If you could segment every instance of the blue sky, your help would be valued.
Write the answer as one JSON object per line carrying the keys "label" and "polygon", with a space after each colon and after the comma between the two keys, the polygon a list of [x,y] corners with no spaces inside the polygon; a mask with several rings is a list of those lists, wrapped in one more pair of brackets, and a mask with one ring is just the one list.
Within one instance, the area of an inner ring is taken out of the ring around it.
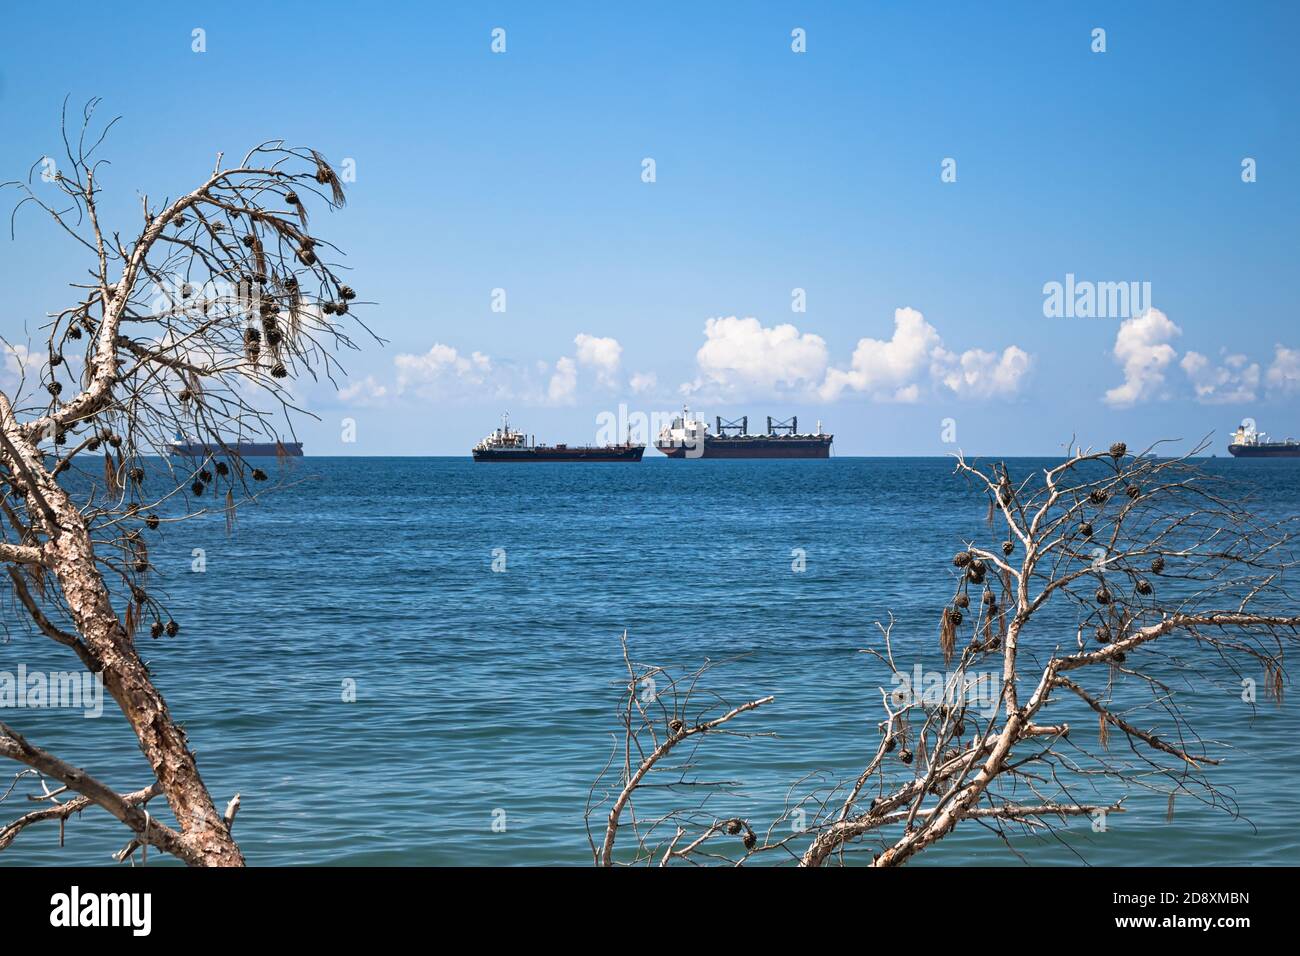
{"label": "blue sky", "polygon": [[[87,5],[69,17],[36,5],[9,5],[0,46],[0,179],[16,178],[57,145],[59,104],[102,95],[106,112],[124,116],[109,140],[111,209],[122,229],[137,228],[138,192],[178,194],[210,170],[214,156],[280,137],[356,163],[347,208],[312,224],[345,249],[369,322],[389,343],[346,358],[352,384],[344,396],[303,388],[320,421],[298,423],[312,454],[462,454],[508,410],[515,423],[549,441],[593,440],[600,412],[668,412],[686,400],[709,415],[798,416],[835,432],[837,454],[1052,454],[1074,434],[1092,443],[1198,437],[1252,416],[1267,432],[1300,435],[1300,343],[1293,286],[1300,215],[1293,46],[1300,15],[1286,3],[746,4],[230,4]],[[89,263],[46,223],[20,216],[16,241],[0,237],[0,335],[20,341],[47,311],[62,308]],[[1088,282],[1150,282],[1155,313],[1133,317],[1045,317],[1043,286],[1071,275]],[[357,420],[356,443],[340,443],[342,418]],[[506,53],[491,52],[492,29],[505,29]],[[207,52],[191,51],[193,29],[206,30]],[[791,50],[793,29],[806,30],[806,53]],[[805,289],[806,311],[792,311],[792,289]],[[1244,158],[1256,161],[1256,182],[1242,182]],[[956,182],[941,180],[944,159],[956,160]],[[506,312],[492,311],[493,289],[505,289]],[[1105,29],[1105,52],[1092,52],[1094,28]],[[644,159],[655,160],[655,182],[643,182]]]}

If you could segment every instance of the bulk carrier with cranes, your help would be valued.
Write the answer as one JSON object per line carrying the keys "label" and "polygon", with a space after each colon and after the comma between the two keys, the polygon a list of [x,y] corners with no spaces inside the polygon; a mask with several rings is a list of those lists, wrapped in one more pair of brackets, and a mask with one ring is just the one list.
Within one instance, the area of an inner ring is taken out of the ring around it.
{"label": "bulk carrier with cranes", "polygon": [[716,431],[711,433],[707,422],[691,418],[689,409],[683,408],[683,412],[661,431],[655,446],[664,455],[674,458],[755,459],[829,459],[833,435],[823,433],[820,420],[814,433],[799,433],[797,416],[780,422],[767,415],[767,431],[762,434],[749,434],[747,415],[731,422],[716,416]]}

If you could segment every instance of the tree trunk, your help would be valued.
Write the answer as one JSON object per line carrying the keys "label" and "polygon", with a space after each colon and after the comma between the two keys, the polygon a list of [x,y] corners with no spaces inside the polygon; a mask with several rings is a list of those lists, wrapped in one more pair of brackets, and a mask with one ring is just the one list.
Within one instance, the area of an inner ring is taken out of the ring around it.
{"label": "tree trunk", "polygon": [[164,698],[152,682],[147,669],[112,606],[111,595],[95,561],[92,539],[83,516],[62,488],[47,474],[35,451],[28,444],[21,452],[58,524],[44,545],[47,564],[58,580],[69,611],[89,655],[101,668],[105,687],[128,720],[174,814],[192,858],[188,862],[208,866],[243,866],[244,858],[202,780],[182,729],[173,721]]}

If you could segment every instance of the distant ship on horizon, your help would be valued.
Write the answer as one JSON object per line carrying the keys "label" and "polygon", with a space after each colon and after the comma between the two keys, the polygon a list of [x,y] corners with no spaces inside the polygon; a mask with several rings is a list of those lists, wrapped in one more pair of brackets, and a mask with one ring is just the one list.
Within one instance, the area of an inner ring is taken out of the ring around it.
{"label": "distant ship on horizon", "polygon": [[659,451],[670,458],[791,459],[829,459],[833,435],[823,433],[820,420],[815,433],[799,434],[797,416],[785,421],[775,421],[767,415],[767,430],[765,434],[751,435],[748,430],[748,415],[736,421],[725,422],[720,416],[716,417],[716,433],[710,433],[708,423],[699,419],[692,419],[688,408],[683,408],[682,414],[662,429],[655,446]]}
{"label": "distant ship on horizon", "polygon": [[171,453],[177,456],[197,458],[220,457],[303,457],[303,446],[301,442],[286,442],[282,441],[268,442],[239,441],[223,442],[202,442],[191,440],[177,432],[171,446]]}
{"label": "distant ship on horizon", "polygon": [[471,449],[474,462],[640,462],[646,446],[633,444],[630,440],[622,444],[598,446],[538,445],[533,438],[511,428],[506,414],[501,428],[495,429]]}
{"label": "distant ship on horizon", "polygon": [[1231,438],[1228,448],[1229,453],[1235,457],[1293,458],[1300,457],[1300,442],[1290,438],[1280,441],[1269,441],[1267,434],[1256,430],[1253,422],[1247,421],[1240,424]]}

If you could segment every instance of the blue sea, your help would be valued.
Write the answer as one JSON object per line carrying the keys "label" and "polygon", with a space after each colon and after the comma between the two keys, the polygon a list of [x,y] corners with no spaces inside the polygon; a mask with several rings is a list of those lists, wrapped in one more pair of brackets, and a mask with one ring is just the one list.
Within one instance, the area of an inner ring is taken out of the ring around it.
{"label": "blue sea", "polygon": [[[779,813],[795,781],[854,777],[875,749],[884,675],[862,648],[881,646],[877,623],[894,614],[895,653],[902,663],[941,669],[936,623],[953,586],[952,555],[968,536],[988,541],[984,498],[955,476],[948,459],[835,458],[828,461],[646,461],[638,465],[475,465],[467,458],[306,458],[273,468],[278,490],[240,512],[232,534],[220,514],[162,528],[155,539],[150,590],[165,599],[183,631],[174,639],[138,639],[174,714],[184,724],[217,805],[243,795],[235,833],[251,864],[589,864],[582,809],[617,736],[624,631],[636,659],[687,670],[709,659],[723,662],[707,676],[708,689],[736,702],[772,693],[776,702],[742,718],[744,729],[771,736],[707,739],[698,756],[698,777],[736,782],[708,806],[721,815],[746,815],[758,830]],[[1300,861],[1300,714],[1292,700],[1248,706],[1231,674],[1223,683],[1178,681],[1171,688],[1223,763],[1212,772],[1227,808],[1181,799],[1168,823],[1166,797],[1133,790],[1102,833],[1081,819],[1055,835],[1016,837],[1012,846],[1031,864],[1294,864]],[[43,746],[125,791],[151,782],[133,738],[110,701],[100,720],[69,711],[3,710],[0,717]],[[68,823],[63,850],[54,824],[29,828],[0,857],[0,865],[104,863],[127,841],[123,827],[94,808]],[[1300,502],[1300,470],[1294,462],[1205,461],[1262,515],[1294,515]],[[917,864],[1024,864],[996,835],[970,821],[917,859]],[[11,607],[3,607],[10,634],[0,646],[0,670],[72,670],[72,655],[21,628]],[[26,780],[0,806],[0,821],[28,811]],[[1041,649],[1074,639],[1069,620],[1034,637]],[[1096,748],[1096,719],[1073,712],[1079,744]],[[1081,798],[1106,803],[1125,792],[1100,779]],[[1013,476],[1050,462],[1010,460]]]}

